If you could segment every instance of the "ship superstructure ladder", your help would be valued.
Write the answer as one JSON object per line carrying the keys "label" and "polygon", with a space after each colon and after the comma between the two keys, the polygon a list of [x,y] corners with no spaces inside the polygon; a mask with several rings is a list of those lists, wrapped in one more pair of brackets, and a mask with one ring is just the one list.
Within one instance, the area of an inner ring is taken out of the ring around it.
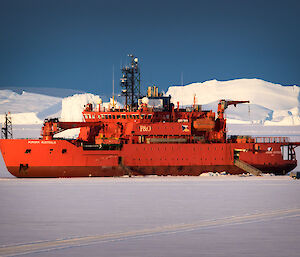
{"label": "ship superstructure ladder", "polygon": [[241,160],[237,159],[234,160],[234,165],[243,170],[255,176],[261,176],[262,174],[261,170],[260,170],[249,164]]}

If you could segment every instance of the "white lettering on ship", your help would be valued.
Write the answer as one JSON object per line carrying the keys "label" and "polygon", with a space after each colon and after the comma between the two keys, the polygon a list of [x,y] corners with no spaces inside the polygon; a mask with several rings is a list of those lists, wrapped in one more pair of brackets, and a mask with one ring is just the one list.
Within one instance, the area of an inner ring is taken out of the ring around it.
{"label": "white lettering on ship", "polygon": [[150,132],[152,128],[150,127],[152,126],[140,126],[140,132]]}
{"label": "white lettering on ship", "polygon": [[56,141],[28,141],[28,144],[56,144]]}

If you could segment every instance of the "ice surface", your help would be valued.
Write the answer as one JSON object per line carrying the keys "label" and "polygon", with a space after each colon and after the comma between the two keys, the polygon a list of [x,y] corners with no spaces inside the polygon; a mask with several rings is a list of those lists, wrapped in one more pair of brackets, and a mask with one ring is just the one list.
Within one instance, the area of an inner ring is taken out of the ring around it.
{"label": "ice surface", "polygon": [[266,257],[299,256],[300,222],[299,182],[288,177],[251,177],[245,178],[231,176],[227,177],[163,177],[48,179],[0,179],[0,247],[0,257],[8,250],[12,251],[10,256],[27,251],[32,256],[166,256],[255,256]]}

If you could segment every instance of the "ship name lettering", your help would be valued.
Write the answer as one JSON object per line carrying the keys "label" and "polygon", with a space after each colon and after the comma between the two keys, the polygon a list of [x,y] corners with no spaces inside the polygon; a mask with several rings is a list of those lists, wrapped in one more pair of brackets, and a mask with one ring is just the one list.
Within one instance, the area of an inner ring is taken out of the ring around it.
{"label": "ship name lettering", "polygon": [[41,141],[42,144],[56,144],[56,141]]}
{"label": "ship name lettering", "polygon": [[28,141],[28,144],[39,144],[41,142],[39,141]]}
{"label": "ship name lettering", "polygon": [[140,132],[150,132],[152,128],[150,127],[152,126],[140,126]]}

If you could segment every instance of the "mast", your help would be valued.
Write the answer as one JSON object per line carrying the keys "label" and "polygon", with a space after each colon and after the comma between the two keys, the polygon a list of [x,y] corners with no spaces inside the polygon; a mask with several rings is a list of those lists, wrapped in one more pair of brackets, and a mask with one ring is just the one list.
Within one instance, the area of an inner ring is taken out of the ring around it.
{"label": "mast", "polygon": [[125,66],[121,68],[121,72],[123,73],[121,80],[120,85],[123,89],[122,90],[122,95],[125,96],[125,108],[128,110],[132,110],[136,108],[137,108],[138,102],[139,97],[140,99],[140,70],[138,64],[138,58],[131,54],[127,55],[131,58],[131,60],[130,64]]}
{"label": "mast", "polygon": [[112,81],[113,93],[112,91],[113,98],[113,108],[115,108],[115,104],[114,93],[114,64],[113,67],[112,77]]}
{"label": "mast", "polygon": [[5,114],[5,119],[4,126],[1,130],[1,138],[6,139],[11,139],[13,138],[12,129],[12,122],[10,112],[6,113]]}

